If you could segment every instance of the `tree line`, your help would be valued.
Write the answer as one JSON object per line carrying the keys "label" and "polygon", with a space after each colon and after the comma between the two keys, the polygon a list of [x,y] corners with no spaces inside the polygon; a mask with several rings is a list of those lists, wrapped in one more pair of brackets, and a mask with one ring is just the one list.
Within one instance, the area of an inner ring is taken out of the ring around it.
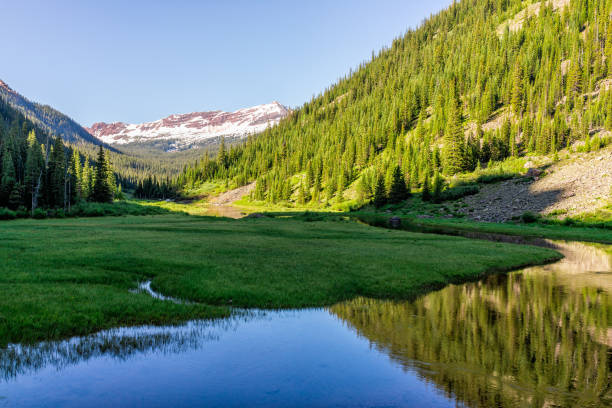
{"label": "tree line", "polygon": [[114,173],[107,154],[100,145],[95,164],[71,147],[65,145],[59,137],[55,138],[26,119],[4,102],[0,100],[0,207],[7,207],[14,210],[22,208],[33,212],[40,208],[53,208],[70,211],[71,206],[82,201],[111,202],[115,196],[121,195],[121,187],[117,185]]}

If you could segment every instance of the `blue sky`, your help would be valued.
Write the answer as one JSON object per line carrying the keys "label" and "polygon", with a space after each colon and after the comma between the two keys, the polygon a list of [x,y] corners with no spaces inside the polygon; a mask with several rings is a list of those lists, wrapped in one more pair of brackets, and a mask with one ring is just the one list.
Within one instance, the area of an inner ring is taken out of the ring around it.
{"label": "blue sky", "polygon": [[408,1],[404,0],[252,1],[103,1],[21,1],[3,1],[0,34],[2,42],[0,77],[13,88],[32,100],[53,106],[86,126],[98,121],[135,123],[155,120],[170,114],[209,110],[232,110],[276,100],[290,107],[298,106],[323,90],[349,71],[409,28],[418,26],[423,19],[449,5],[452,0]]}

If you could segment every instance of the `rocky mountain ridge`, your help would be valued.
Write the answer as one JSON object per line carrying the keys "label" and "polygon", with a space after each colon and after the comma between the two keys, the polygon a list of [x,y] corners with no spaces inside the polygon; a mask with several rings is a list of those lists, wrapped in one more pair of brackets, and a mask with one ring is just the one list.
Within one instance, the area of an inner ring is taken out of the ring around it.
{"label": "rocky mountain ridge", "polygon": [[223,137],[240,138],[263,131],[268,127],[276,124],[291,112],[288,108],[275,101],[271,103],[242,109],[233,112],[215,111],[174,114],[156,121],[138,124],[127,124],[122,122],[108,123],[95,123],[87,130],[94,136],[102,141],[111,145],[123,145],[156,144],[165,151],[172,151],[183,150],[195,147],[213,139]]}

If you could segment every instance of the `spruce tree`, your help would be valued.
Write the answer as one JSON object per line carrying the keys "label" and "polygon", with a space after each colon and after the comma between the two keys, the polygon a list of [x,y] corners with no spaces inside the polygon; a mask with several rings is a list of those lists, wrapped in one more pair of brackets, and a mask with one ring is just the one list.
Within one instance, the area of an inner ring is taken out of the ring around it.
{"label": "spruce tree", "polygon": [[108,171],[106,158],[102,145],[99,148],[97,159],[97,164],[95,172],[95,179],[93,187],[92,197],[93,201],[106,203],[108,202],[112,202],[113,197],[112,196],[111,189],[108,183]]}
{"label": "spruce tree", "polygon": [[82,172],[79,153],[76,149],[74,149],[71,156],[69,165],[70,165],[69,175],[70,179],[69,182],[70,199],[71,203],[76,203],[81,199],[82,195]]}
{"label": "spruce tree", "polygon": [[430,180],[428,172],[426,172],[424,177],[422,191],[422,200],[425,201],[430,201],[431,199],[430,186]]}
{"label": "spruce tree", "polygon": [[517,62],[514,71],[512,79],[512,89],[511,102],[512,108],[515,114],[521,115],[523,111],[523,85],[522,70],[521,66],[519,62]]}
{"label": "spruce tree", "polygon": [[8,148],[6,141],[5,143],[2,156],[2,167],[1,165],[2,172],[2,176],[0,179],[0,205],[8,206],[9,197],[14,186],[16,182],[16,177],[15,168],[11,152]]}
{"label": "spruce tree", "polygon": [[225,138],[223,137],[222,136],[221,141],[217,155],[217,162],[221,167],[226,168],[228,164],[226,148],[225,143]]}
{"label": "spruce tree", "polygon": [[300,185],[298,193],[297,203],[300,205],[304,205],[306,202],[306,195],[304,183],[303,181]]}
{"label": "spruce tree", "polygon": [[265,190],[266,192],[265,180],[263,177],[259,177],[261,178],[257,179],[256,184],[253,195],[254,200],[259,201],[264,201],[265,199]]}
{"label": "spruce tree", "polygon": [[392,181],[389,193],[389,203],[400,203],[408,198],[408,192],[405,181],[404,176],[399,166],[395,166],[392,177]]}
{"label": "spruce tree", "polygon": [[438,170],[436,169],[434,174],[433,183],[432,200],[437,203],[441,201],[441,196],[443,185],[443,181],[440,175]]}
{"label": "spruce tree", "polygon": [[58,137],[55,139],[49,161],[48,182],[47,190],[48,194],[48,205],[52,207],[61,207],[64,205],[65,193],[65,185],[64,185],[66,173],[65,148],[61,139]]}
{"label": "spruce tree", "polygon": [[380,208],[387,203],[386,189],[384,179],[382,175],[378,175],[377,180],[376,187],[375,187],[373,203],[376,208]]}
{"label": "spruce tree", "polygon": [[444,166],[445,172],[452,175],[462,171],[464,167],[464,136],[461,121],[461,117],[459,101],[453,99],[450,104],[447,126],[444,137],[444,146],[443,150]]}
{"label": "spruce tree", "polygon": [[[115,175],[113,171],[111,162],[110,161],[110,155],[105,155],[106,160],[107,178],[107,182],[111,195],[111,201],[116,196],[117,190],[117,183]],[[159,198],[165,199],[167,197],[164,195],[162,195],[161,187],[160,183],[156,180],[157,196]]]}
{"label": "spruce tree", "polygon": [[577,54],[571,64],[567,79],[567,94],[568,102],[573,102],[574,97],[581,92],[582,88],[582,71],[578,59]]}

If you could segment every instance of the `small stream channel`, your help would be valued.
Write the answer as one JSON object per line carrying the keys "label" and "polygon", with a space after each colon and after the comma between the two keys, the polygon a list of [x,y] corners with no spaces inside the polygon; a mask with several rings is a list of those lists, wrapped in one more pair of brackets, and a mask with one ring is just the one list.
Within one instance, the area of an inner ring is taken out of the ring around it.
{"label": "small stream channel", "polygon": [[[180,326],[120,328],[58,342],[43,342],[33,346],[13,345],[0,351],[0,407],[166,406],[181,407],[204,406],[372,406],[467,407],[612,407],[612,246],[548,241],[544,243],[564,252],[565,258],[557,263],[523,269],[512,273],[489,276],[478,282],[450,286],[407,303],[359,298],[326,308],[280,311],[242,311],[227,319],[188,322]],[[140,289],[154,296],[160,296],[145,281]]]}

